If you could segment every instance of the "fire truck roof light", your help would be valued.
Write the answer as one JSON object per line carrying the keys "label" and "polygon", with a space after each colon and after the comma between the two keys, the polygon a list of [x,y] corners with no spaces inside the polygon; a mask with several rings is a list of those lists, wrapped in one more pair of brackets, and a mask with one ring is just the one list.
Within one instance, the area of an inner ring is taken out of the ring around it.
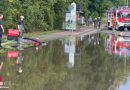
{"label": "fire truck roof light", "polygon": [[130,10],[130,8],[127,7],[129,6],[121,6],[117,8],[115,8],[113,7],[108,10]]}

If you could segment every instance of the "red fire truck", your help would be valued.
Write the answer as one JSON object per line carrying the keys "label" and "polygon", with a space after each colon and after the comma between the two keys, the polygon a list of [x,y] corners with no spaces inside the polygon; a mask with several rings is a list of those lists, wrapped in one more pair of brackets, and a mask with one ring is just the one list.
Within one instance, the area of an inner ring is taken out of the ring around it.
{"label": "red fire truck", "polygon": [[130,31],[130,8],[129,8],[125,6],[123,7],[116,8],[112,8],[108,10],[107,11],[106,15],[107,23],[107,27],[110,29],[115,28],[113,29],[120,30],[124,30],[126,27],[128,31],[129,29]]}

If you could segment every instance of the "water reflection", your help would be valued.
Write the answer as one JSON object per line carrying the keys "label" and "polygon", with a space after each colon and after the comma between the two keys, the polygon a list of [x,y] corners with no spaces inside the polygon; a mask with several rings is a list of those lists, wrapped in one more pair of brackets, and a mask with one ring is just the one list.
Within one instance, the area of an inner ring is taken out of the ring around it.
{"label": "water reflection", "polygon": [[94,35],[94,45],[99,45],[100,41],[100,33],[98,33]]}
{"label": "water reflection", "polygon": [[[41,47],[40,46],[37,54],[36,48],[31,49],[27,50],[23,50],[20,45],[17,49],[19,50],[10,50],[9,49],[7,57],[5,54],[7,53],[2,54],[2,58],[4,63],[2,70],[1,68],[2,73],[0,72],[1,77],[2,75],[2,81],[9,81],[11,82],[11,86],[9,86],[10,90],[115,90],[120,88],[120,86],[124,85],[124,87],[128,87],[127,85],[130,80],[129,79],[130,67],[130,63],[128,58],[127,56],[126,61],[125,61],[123,57],[121,58],[118,57],[119,54],[115,55],[115,45],[111,43],[113,42],[110,40],[116,41],[117,39],[116,35],[112,37],[111,35],[107,34],[106,36],[103,34],[98,33],[96,34],[87,36],[75,37],[69,37],[64,40],[56,40],[48,42],[47,46]],[[22,74],[21,74],[15,73],[19,71],[21,72],[22,69]],[[111,55],[107,53],[110,51]]]}
{"label": "water reflection", "polygon": [[92,42],[91,41],[91,36],[89,34],[88,39],[88,43]]}
{"label": "water reflection", "polygon": [[65,41],[65,53],[69,54],[69,59],[67,63],[67,67],[70,68],[72,68],[74,65],[74,59],[75,49],[75,45],[76,41],[75,43],[75,37],[68,37],[70,38],[66,38]]}
{"label": "water reflection", "polygon": [[105,50],[109,52],[109,54],[115,54],[120,56],[120,57],[124,56],[122,57],[129,57],[130,55],[130,37],[126,37],[118,35],[112,34],[106,34],[105,41]]}
{"label": "water reflection", "polygon": [[18,44],[17,50],[9,50],[7,54],[9,55],[6,55],[10,58],[16,58],[16,64],[18,67],[18,72],[21,73],[22,73],[23,69],[22,68],[22,64],[24,57],[22,53],[23,49],[23,45],[22,44]]}
{"label": "water reflection", "polygon": [[83,41],[84,37],[85,36],[81,36],[79,37],[70,37],[65,39],[64,50],[64,51],[68,56],[68,58],[67,67],[70,68],[74,67],[75,56],[77,56],[79,58],[79,62],[81,58],[81,53],[80,42]]}
{"label": "water reflection", "polygon": [[0,70],[1,70],[3,66],[3,62],[2,57],[0,52]]}
{"label": "water reflection", "polygon": [[[3,62],[2,57],[0,52],[0,74],[1,72],[1,70],[3,66]],[[1,73],[0,75],[0,87],[3,86],[3,83]]]}
{"label": "water reflection", "polygon": [[99,45],[100,41],[100,33],[96,33],[98,34],[90,35],[89,33],[88,38],[88,43],[94,42],[92,43],[95,45]]}
{"label": "water reflection", "polygon": [[[37,42],[35,42],[35,47],[37,54],[39,50],[39,43]],[[38,36],[36,39],[39,40]]]}
{"label": "water reflection", "polygon": [[22,73],[23,69],[22,68],[22,64],[24,57],[22,54],[22,45],[20,43],[18,46],[18,56],[16,62],[16,63],[18,66],[18,72],[21,73]]}
{"label": "water reflection", "polygon": [[113,85],[108,89],[111,90],[129,90],[129,85],[130,81],[129,77],[130,73],[128,70],[129,59],[130,55],[130,48],[129,50],[130,46],[130,41],[129,43],[130,37],[122,36],[122,34],[118,35],[119,34],[106,34],[105,37],[105,51],[107,51],[110,55],[114,55],[114,54],[119,56],[119,57],[123,59],[124,60],[120,60],[124,62],[120,62],[122,63],[122,73],[118,75],[118,77],[113,83]]}
{"label": "water reflection", "polygon": [[114,90],[129,90],[130,88],[130,75],[127,79],[126,84],[124,84],[120,85],[117,89]]}

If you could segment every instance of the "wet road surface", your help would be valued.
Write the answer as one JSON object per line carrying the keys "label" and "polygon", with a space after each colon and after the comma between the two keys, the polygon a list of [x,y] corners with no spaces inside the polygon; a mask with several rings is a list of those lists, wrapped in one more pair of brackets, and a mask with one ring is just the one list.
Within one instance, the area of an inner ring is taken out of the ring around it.
{"label": "wet road surface", "polygon": [[130,76],[130,62],[129,55],[130,57],[129,46],[129,39],[123,39],[119,36],[115,34],[108,33],[104,34],[102,33],[99,33],[95,34],[86,36],[82,35],[78,37],[73,37],[71,36],[64,39],[49,41],[47,45],[45,46],[37,47],[27,50],[22,49],[18,48],[14,50],[8,49],[3,49],[1,50],[0,59],[0,63],[2,66],[0,69],[0,80],[1,88],[7,88],[10,90],[129,90]]}

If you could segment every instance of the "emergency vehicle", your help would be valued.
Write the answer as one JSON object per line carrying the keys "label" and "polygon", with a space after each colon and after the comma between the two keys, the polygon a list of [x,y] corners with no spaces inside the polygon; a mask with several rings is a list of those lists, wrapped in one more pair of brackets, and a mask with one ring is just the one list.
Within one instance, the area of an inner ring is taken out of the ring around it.
{"label": "emergency vehicle", "polygon": [[109,29],[113,29],[113,28],[117,30],[124,30],[126,27],[129,31],[130,29],[130,8],[129,8],[125,6],[117,8],[112,8],[108,10],[107,9],[106,16],[107,22],[107,26]]}

